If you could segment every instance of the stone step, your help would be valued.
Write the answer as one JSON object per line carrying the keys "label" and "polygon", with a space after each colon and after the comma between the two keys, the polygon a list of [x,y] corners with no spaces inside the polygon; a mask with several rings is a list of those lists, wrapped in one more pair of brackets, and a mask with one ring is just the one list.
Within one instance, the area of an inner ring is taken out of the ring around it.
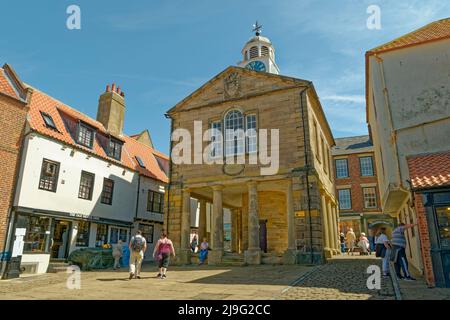
{"label": "stone step", "polygon": [[66,272],[68,267],[70,266],[70,264],[66,262],[62,261],[51,261],[49,264],[47,271],[47,273],[51,273]]}

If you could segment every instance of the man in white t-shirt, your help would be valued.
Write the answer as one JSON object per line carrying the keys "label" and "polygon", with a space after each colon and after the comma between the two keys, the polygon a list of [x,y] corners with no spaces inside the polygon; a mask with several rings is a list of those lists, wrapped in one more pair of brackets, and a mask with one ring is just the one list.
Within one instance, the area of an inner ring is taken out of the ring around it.
{"label": "man in white t-shirt", "polygon": [[382,256],[382,268],[383,276],[388,276],[389,274],[389,259],[391,251],[391,245],[389,240],[386,234],[386,230],[385,228],[381,228],[380,230],[380,234],[376,237],[375,242],[376,246],[385,246],[384,247],[380,247],[384,249],[384,256]]}
{"label": "man in white t-shirt", "polygon": [[130,274],[129,278],[130,280],[134,277],[140,280],[140,273],[141,269],[142,261],[144,257],[144,252],[146,251],[147,247],[146,239],[142,235],[142,231],[138,230],[135,236],[131,238],[129,245],[130,253]]}

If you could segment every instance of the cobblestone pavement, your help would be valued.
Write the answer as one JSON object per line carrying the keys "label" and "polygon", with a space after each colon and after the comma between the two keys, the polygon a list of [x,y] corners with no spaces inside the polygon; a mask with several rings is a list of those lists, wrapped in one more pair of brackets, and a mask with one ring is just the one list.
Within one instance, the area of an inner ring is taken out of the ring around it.
{"label": "cobblestone pavement", "polygon": [[381,267],[381,261],[373,256],[340,256],[340,257],[332,259],[325,265],[318,267],[293,287],[285,289],[278,299],[301,300],[395,300],[395,295],[390,278],[381,278],[381,290],[369,290],[367,286],[367,279],[371,275],[367,273],[367,268],[372,265],[377,265]]}

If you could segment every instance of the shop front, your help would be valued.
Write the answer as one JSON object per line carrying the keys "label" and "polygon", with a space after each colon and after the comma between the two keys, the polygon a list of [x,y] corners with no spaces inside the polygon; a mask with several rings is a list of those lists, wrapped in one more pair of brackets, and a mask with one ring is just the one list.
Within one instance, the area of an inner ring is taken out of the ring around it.
{"label": "shop front", "polygon": [[100,247],[107,243],[112,244],[117,243],[120,238],[126,244],[129,240],[132,223],[101,218],[99,217],[57,212],[45,212],[41,210],[36,210],[24,208],[15,208],[15,217],[14,230],[23,230],[24,234],[21,244],[16,241],[11,244],[17,248],[21,248],[21,267],[22,273],[46,273],[49,265],[53,261],[65,261],[71,252],[79,248],[96,247]]}
{"label": "shop front", "polygon": [[[424,204],[429,231],[430,239],[432,263],[436,286],[441,287],[450,287],[450,192],[448,189],[444,191],[431,191],[423,193],[424,199]],[[421,196],[419,193],[415,196]]]}

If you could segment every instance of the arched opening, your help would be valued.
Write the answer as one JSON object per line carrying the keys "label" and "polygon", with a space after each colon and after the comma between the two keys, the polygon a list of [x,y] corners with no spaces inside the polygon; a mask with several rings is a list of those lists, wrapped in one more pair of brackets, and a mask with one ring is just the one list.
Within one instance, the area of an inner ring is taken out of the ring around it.
{"label": "arched opening", "polygon": [[262,46],[261,49],[261,56],[269,56],[269,48],[266,46]]}
{"label": "arched opening", "polygon": [[259,52],[257,51],[259,51],[257,46],[253,46],[255,47],[251,47],[250,50],[250,59],[255,58],[257,58],[259,56]]}

